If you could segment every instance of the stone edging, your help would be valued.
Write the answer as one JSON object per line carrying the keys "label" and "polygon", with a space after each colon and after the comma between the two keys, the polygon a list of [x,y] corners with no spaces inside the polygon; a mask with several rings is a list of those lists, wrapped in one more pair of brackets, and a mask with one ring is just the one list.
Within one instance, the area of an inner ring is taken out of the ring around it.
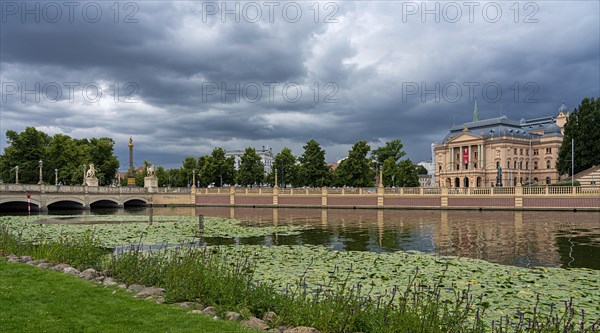
{"label": "stone edging", "polygon": [[[49,269],[71,275],[77,276],[83,279],[93,281],[106,287],[115,286],[126,290],[132,293],[135,293],[133,297],[153,301],[158,304],[165,304],[164,295],[166,291],[165,289],[153,286],[148,287],[140,284],[135,284],[127,285],[111,277],[109,277],[103,272],[90,268],[80,271],[67,264],[55,264],[45,260],[35,260],[30,256],[25,256],[7,255],[7,263],[23,263],[45,269]],[[276,313],[270,311],[265,313],[262,319],[251,316],[245,319],[240,313],[230,311],[223,314],[225,320],[240,322],[242,326],[253,329],[264,330],[273,333],[320,333],[320,331],[314,328],[301,326],[297,327],[279,326],[272,329],[270,325],[275,324],[280,320]],[[213,321],[223,319],[216,315],[218,310],[213,306],[209,306],[205,307],[202,303],[196,302],[181,302],[175,304],[181,307],[191,309],[188,314],[200,314],[212,316]]]}

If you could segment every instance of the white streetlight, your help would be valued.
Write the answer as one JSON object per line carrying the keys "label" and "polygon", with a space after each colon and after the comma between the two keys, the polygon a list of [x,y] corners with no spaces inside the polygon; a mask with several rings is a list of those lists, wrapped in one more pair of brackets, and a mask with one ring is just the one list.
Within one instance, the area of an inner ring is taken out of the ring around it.
{"label": "white streetlight", "polygon": [[15,184],[19,184],[19,166],[17,166],[19,165],[15,166]]}
{"label": "white streetlight", "polygon": [[574,180],[575,182],[574,175],[574,137],[572,137],[571,144],[571,153],[572,157],[571,162],[572,162],[571,169],[571,185],[574,186]]}
{"label": "white streetlight", "polygon": [[43,161],[41,160],[39,160],[39,179],[38,184],[41,185],[43,184],[43,173],[42,175]]}

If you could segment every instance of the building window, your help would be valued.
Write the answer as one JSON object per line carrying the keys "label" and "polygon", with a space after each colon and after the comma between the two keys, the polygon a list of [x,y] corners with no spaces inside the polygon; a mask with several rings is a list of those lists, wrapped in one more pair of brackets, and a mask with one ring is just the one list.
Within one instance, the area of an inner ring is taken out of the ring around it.
{"label": "building window", "polygon": [[517,169],[517,161],[514,161],[514,169]]}
{"label": "building window", "polygon": [[507,161],[507,169],[510,169],[510,161]]}
{"label": "building window", "polygon": [[551,162],[552,161],[548,160],[547,159],[546,164],[547,169],[550,169],[551,167]]}
{"label": "building window", "polygon": [[546,154],[551,154],[552,152],[552,148],[546,148]]}
{"label": "building window", "polygon": [[514,148],[514,155],[517,155],[517,148]]}
{"label": "building window", "polygon": [[526,151],[526,155],[529,155],[529,150],[527,147]]}
{"label": "building window", "polygon": [[520,155],[523,155],[523,150],[521,147],[520,151]]}
{"label": "building window", "polygon": [[526,162],[526,169],[529,170],[529,162]]}
{"label": "building window", "polygon": [[539,155],[539,149],[533,149],[533,155]]}
{"label": "building window", "polygon": [[550,177],[547,177],[546,180],[546,184],[550,184],[551,180]]}
{"label": "building window", "polygon": [[534,170],[537,170],[538,168],[538,162],[536,161],[534,161]]}

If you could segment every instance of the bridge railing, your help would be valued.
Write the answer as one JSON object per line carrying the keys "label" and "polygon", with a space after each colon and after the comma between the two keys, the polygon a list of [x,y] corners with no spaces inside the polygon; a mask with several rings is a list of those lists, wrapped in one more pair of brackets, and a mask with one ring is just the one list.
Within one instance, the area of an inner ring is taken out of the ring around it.
{"label": "bridge railing", "polygon": [[[445,188],[436,187],[424,188],[418,187],[408,188],[385,188],[383,192],[386,195],[409,195],[413,196],[432,195],[439,195],[458,196],[471,195],[483,196],[506,195],[539,196],[555,195],[564,196],[594,196],[600,194],[600,187],[568,186],[538,186],[534,187],[522,186],[520,192],[515,191],[519,187],[501,187]],[[0,192],[37,193],[41,192],[54,193],[76,193],[109,194],[149,193],[148,188],[121,186],[116,187],[100,186],[62,185],[14,184],[0,184]],[[376,195],[378,192],[377,188],[293,188],[278,188],[278,195]],[[210,194],[245,195],[265,195],[273,194],[274,190],[270,187],[238,188],[199,188],[195,190],[197,195]],[[189,194],[193,192],[191,187],[159,187],[152,189],[152,193],[170,193]]]}
{"label": "bridge railing", "polygon": [[[128,187],[124,186],[120,187],[94,186],[70,185],[49,185],[27,184],[0,184],[0,192],[45,192],[68,193],[108,193],[112,194],[127,193],[146,193],[148,189],[141,187]],[[189,188],[187,193],[190,193]]]}
{"label": "bridge railing", "polygon": [[191,188],[187,187],[160,187],[153,189],[154,193],[191,193]]}

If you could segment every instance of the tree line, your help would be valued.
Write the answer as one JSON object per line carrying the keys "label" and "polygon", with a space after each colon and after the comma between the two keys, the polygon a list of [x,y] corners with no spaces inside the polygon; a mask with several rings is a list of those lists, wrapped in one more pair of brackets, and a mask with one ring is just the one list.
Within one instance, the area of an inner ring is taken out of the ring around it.
{"label": "tree line", "polygon": [[572,170],[571,164],[572,160],[572,137],[574,140],[574,174],[583,171],[593,166],[600,165],[600,97],[594,99],[593,97],[583,99],[580,105],[571,112],[565,125],[563,141],[558,154],[557,168],[560,175],[570,175]]}
{"label": "tree line", "polygon": [[58,182],[67,185],[77,185],[82,184],[85,170],[91,162],[95,165],[96,175],[100,185],[108,185],[112,183],[120,164],[114,153],[114,141],[109,138],[74,139],[67,135],[61,134],[49,135],[32,127],[28,127],[20,133],[9,129],[6,134],[8,144],[0,158],[0,179],[4,182],[14,182],[18,166],[19,183],[37,183],[39,179],[39,161],[42,161],[42,181],[48,184],[55,184],[55,169],[58,176]]}
{"label": "tree line", "polygon": [[[178,187],[191,186],[195,175],[196,185],[202,187],[212,186],[219,187],[226,185],[255,186],[273,186],[277,178],[277,186],[310,187],[335,186],[366,187],[375,186],[377,181],[377,170],[383,170],[383,186],[415,187],[419,185],[418,175],[428,173],[422,166],[417,166],[408,159],[401,159],[406,155],[400,140],[387,141],[384,146],[372,150],[366,141],[359,141],[352,146],[347,156],[334,168],[325,162],[325,151],[316,140],[309,140],[303,147],[303,153],[299,156],[294,156],[290,148],[285,147],[273,157],[271,172],[266,173],[261,157],[254,148],[246,148],[239,160],[238,168],[236,170],[234,157],[227,157],[223,148],[215,148],[210,154],[198,157],[189,156],[184,159],[179,169],[166,169],[161,166],[156,168],[155,174],[158,179],[159,186],[171,186]],[[144,160],[144,171],[136,176],[136,184],[142,187],[146,168],[151,164]]]}
{"label": "tree line", "polygon": [[[197,186],[208,186],[239,185],[243,186],[274,185],[276,176],[279,186],[309,187],[336,186],[368,187],[376,185],[378,169],[383,172],[383,186],[411,187],[418,186],[418,175],[427,173],[423,166],[417,166],[409,159],[403,159],[406,155],[400,140],[392,140],[373,150],[364,140],[356,142],[349,151],[347,156],[334,168],[325,163],[325,152],[317,141],[311,139],[303,146],[304,152],[299,156],[294,156],[290,148],[284,148],[275,155],[270,173],[266,173],[260,157],[254,148],[246,148],[236,171],[234,157],[227,157],[223,148],[216,148],[210,154],[196,158],[189,156],[184,159],[180,168],[166,169],[160,165],[155,172],[161,186],[181,187],[191,186],[195,169]],[[9,129],[6,134],[8,145],[0,156],[0,180],[6,183],[14,183],[17,166],[21,183],[37,183],[39,179],[39,161],[43,161],[42,176],[44,183],[55,184],[55,169],[58,175],[58,181],[66,185],[82,184],[84,171],[90,163],[94,163],[100,186],[113,184],[120,163],[114,153],[114,141],[110,138],[92,138],[76,139],[64,134],[49,135],[32,127],[28,127],[20,133]],[[559,152],[557,167],[560,174],[571,174],[571,138],[574,138],[575,174],[600,163],[600,98],[584,98],[579,106],[572,111],[565,126],[563,142]],[[143,171],[136,174],[136,185],[142,186],[149,162],[143,161]],[[128,182],[122,179],[122,186]]]}

